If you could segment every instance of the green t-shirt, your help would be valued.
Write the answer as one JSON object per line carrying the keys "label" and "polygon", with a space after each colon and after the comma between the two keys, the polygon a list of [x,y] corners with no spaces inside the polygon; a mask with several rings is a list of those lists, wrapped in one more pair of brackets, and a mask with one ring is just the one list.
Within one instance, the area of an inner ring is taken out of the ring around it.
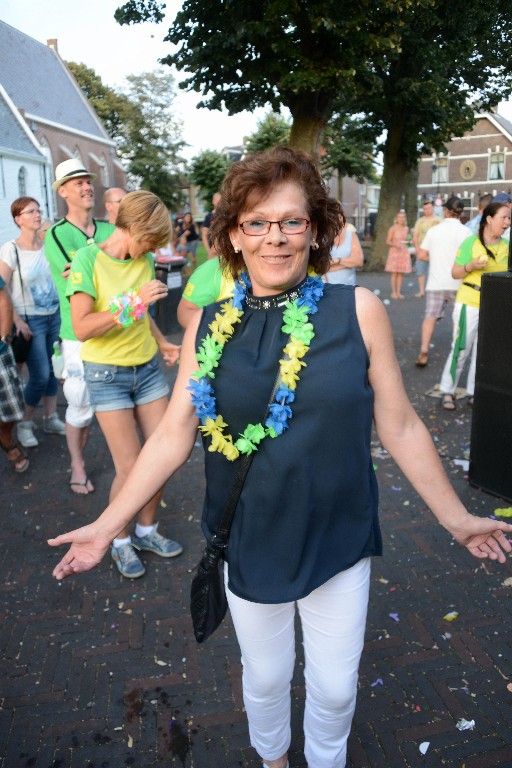
{"label": "green t-shirt", "polygon": [[[77,293],[86,293],[94,299],[94,312],[101,312],[109,310],[111,297],[130,290],[137,290],[155,277],[153,256],[148,253],[137,259],[118,260],[109,256],[94,243],[77,252],[73,261],[67,287],[67,297]],[[124,328],[117,326],[99,336],[86,340],[81,347],[81,360],[96,363],[106,363],[119,366],[131,366],[142,365],[153,358],[158,348],[150,329],[148,313],[145,317]]]}
{"label": "green t-shirt", "polygon": [[428,218],[422,215],[416,222],[414,227],[414,231],[416,232],[418,240],[418,244],[420,247],[429,229],[436,225],[440,223],[441,220],[435,216]]}
{"label": "green t-shirt", "polygon": [[200,308],[229,297],[233,294],[234,282],[230,275],[224,274],[220,266],[218,257],[215,258],[209,259],[195,270],[189,279],[182,295],[186,299]]}
{"label": "green t-shirt", "polygon": [[[508,241],[502,238],[497,244],[487,246],[495,258],[490,259],[483,270],[474,270],[464,276],[463,281],[457,292],[456,301],[476,308],[480,308],[480,291],[473,289],[466,284],[481,286],[482,274],[507,270],[509,245]],[[473,235],[464,240],[457,253],[455,261],[458,265],[463,266],[469,263],[475,258],[488,255],[477,235]]]}
{"label": "green t-shirt", "polygon": [[111,223],[94,220],[95,228],[94,236],[90,238],[80,229],[64,218],[51,227],[45,236],[45,255],[50,265],[52,276],[58,291],[60,307],[61,324],[60,335],[61,339],[77,340],[72,328],[69,301],[66,296],[67,282],[61,275],[69,262],[73,260],[75,253],[80,249],[93,242],[101,242],[107,239],[115,228]]}

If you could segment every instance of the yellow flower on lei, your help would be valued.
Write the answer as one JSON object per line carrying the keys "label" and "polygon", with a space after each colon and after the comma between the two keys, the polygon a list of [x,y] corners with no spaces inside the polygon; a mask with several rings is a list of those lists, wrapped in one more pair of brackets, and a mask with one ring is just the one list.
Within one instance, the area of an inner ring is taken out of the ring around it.
{"label": "yellow flower on lei", "polygon": [[292,336],[289,342],[284,348],[283,352],[291,359],[296,358],[303,358],[308,351],[309,347],[303,343]]}
{"label": "yellow flower on lei", "polygon": [[206,419],[205,425],[199,427],[203,434],[207,436],[213,436],[214,433],[220,431],[221,433],[223,429],[228,426],[224,421],[221,415],[218,415],[215,420],[211,418]]}

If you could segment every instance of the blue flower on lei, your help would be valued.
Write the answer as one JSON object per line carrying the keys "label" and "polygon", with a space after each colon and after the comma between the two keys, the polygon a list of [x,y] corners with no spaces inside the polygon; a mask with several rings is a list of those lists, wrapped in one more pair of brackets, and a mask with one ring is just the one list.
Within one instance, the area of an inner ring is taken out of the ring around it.
{"label": "blue flower on lei", "polygon": [[206,419],[210,418],[215,420],[216,416],[216,402],[213,389],[206,378],[203,377],[197,381],[190,379],[190,384],[187,388],[191,393],[191,399],[194,406],[196,415],[204,426]]}
{"label": "blue flower on lei", "polygon": [[282,382],[278,387],[275,394],[275,402],[282,404],[290,404],[294,402],[295,398],[295,392],[291,390],[285,385]]}
{"label": "blue flower on lei", "polygon": [[250,279],[247,273],[241,273],[238,280],[236,281],[234,290],[233,294],[232,303],[233,307],[239,310],[242,310],[246,295],[249,288],[250,290],[251,284]]}
{"label": "blue flower on lei", "polygon": [[323,295],[324,289],[324,284],[320,277],[308,277],[301,289],[301,295],[297,301],[297,307],[306,306],[309,313],[312,314],[316,313],[318,310],[317,304],[319,300]]}
{"label": "blue flower on lei", "polygon": [[277,435],[281,435],[288,427],[288,421],[292,416],[292,411],[290,407],[286,405],[282,405],[278,403],[274,403],[269,406],[270,414],[265,422],[265,426],[269,429],[273,430]]}

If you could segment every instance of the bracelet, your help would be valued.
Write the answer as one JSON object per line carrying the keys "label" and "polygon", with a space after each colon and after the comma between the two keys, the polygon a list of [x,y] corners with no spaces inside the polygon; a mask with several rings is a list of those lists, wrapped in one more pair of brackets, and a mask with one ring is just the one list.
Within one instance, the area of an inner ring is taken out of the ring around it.
{"label": "bracelet", "polygon": [[463,265],[464,267],[465,272],[468,274],[472,273],[471,272],[471,270],[467,270],[466,265]]}
{"label": "bracelet", "polygon": [[117,324],[124,328],[129,326],[142,319],[146,316],[146,307],[139,296],[138,291],[130,290],[109,298],[109,310]]}

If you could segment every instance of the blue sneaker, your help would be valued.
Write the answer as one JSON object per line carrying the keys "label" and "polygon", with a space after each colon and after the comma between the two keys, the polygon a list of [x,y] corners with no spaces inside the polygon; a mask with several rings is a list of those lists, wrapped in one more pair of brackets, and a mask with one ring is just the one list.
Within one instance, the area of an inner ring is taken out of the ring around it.
{"label": "blue sneaker", "polygon": [[183,552],[183,547],[178,543],[161,535],[157,532],[158,522],[151,533],[142,537],[138,537],[132,534],[132,544],[136,549],[149,551],[165,558],[169,558],[177,556]]}
{"label": "blue sneaker", "polygon": [[122,576],[134,579],[145,575],[145,568],[137,554],[134,550],[131,543],[127,543],[117,547],[112,546],[111,551],[111,556]]}

